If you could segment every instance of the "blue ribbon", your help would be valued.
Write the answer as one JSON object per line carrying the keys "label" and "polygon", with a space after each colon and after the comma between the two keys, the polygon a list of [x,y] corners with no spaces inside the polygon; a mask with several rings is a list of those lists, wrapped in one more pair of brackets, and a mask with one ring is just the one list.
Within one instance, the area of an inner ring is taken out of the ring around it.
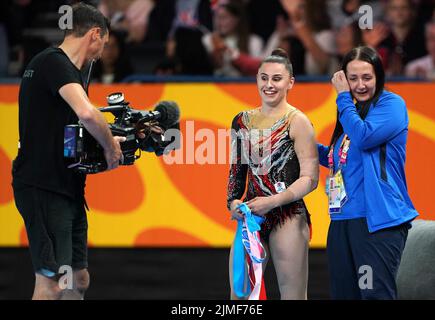
{"label": "blue ribbon", "polygon": [[[238,220],[238,224],[233,247],[233,288],[236,295],[240,298],[248,296],[252,290],[249,282],[244,280],[247,279],[247,275],[245,265],[245,251],[244,242],[247,238],[247,235],[243,236],[243,220]],[[261,230],[261,224],[265,221],[265,217],[258,216],[252,213],[246,203],[242,203],[237,207],[244,215],[247,227],[250,232],[255,232]],[[251,256],[254,261],[260,263],[265,259],[258,259]]]}

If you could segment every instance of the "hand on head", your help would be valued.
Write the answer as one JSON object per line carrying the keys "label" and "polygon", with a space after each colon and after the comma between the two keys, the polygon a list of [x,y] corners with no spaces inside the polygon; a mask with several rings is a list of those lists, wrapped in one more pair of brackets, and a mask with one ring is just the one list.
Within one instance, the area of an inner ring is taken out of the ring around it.
{"label": "hand on head", "polygon": [[345,74],[343,70],[340,70],[334,74],[331,80],[332,83],[338,94],[346,91],[350,91],[350,88]]}

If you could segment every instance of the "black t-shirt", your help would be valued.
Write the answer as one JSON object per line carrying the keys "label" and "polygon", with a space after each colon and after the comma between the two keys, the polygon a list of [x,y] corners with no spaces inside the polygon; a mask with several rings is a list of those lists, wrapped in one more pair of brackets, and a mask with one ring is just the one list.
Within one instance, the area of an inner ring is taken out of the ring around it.
{"label": "black t-shirt", "polygon": [[67,168],[67,162],[63,155],[64,127],[69,124],[74,124],[78,122],[78,118],[73,110],[59,94],[59,89],[69,83],[78,83],[84,87],[82,75],[79,69],[75,66],[61,49],[52,47],[44,50],[33,58],[24,72],[20,87],[19,96],[19,146],[18,155],[13,164],[13,176],[14,182],[23,183],[66,195],[75,199],[82,198],[84,191],[85,175]]}

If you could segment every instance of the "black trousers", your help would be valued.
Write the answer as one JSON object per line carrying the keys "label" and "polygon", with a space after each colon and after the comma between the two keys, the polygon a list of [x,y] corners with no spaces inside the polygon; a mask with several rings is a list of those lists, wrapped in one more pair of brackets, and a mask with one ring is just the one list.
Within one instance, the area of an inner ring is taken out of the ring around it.
{"label": "black trousers", "polygon": [[405,223],[398,226],[377,231],[369,234],[366,218],[358,218],[349,220],[331,221],[328,233],[327,246],[327,252],[329,268],[331,299],[397,299],[396,276],[411,223]]}

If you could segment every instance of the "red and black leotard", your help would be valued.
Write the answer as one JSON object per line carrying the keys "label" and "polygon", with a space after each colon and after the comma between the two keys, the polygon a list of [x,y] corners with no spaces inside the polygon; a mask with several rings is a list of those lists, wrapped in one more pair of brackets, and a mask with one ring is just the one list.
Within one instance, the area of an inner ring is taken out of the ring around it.
{"label": "red and black leotard", "polygon": [[[297,109],[292,109],[283,117],[274,123],[270,129],[256,129],[251,127],[249,115],[254,111],[247,111],[239,113],[232,121],[232,161],[230,169],[227,193],[227,202],[228,208],[233,200],[242,198],[246,187],[246,180],[248,180],[248,186],[246,196],[243,200],[245,202],[256,197],[273,195],[277,193],[275,186],[278,182],[284,183],[286,188],[299,178],[300,170],[299,162],[294,149],[294,141],[290,138],[289,131],[290,122]],[[284,222],[286,218],[296,214],[305,214],[310,225],[309,213],[302,199],[274,209],[266,214],[266,221],[262,224],[261,237],[267,240],[272,228]]]}

